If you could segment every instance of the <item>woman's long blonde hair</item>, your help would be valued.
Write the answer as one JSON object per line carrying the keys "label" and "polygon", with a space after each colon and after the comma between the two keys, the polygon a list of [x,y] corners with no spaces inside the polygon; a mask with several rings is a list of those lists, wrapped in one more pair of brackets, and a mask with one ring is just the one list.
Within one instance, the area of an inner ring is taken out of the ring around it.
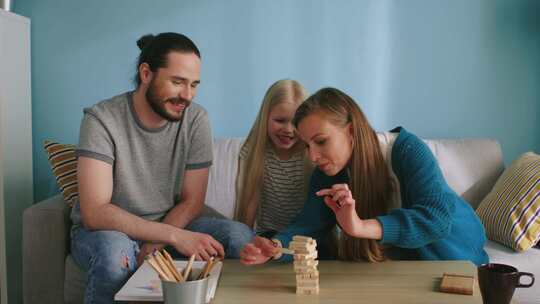
{"label": "woman's long blonde hair", "polygon": [[307,97],[307,93],[303,86],[297,81],[288,79],[284,79],[276,82],[270,86],[265,95],[256,119],[242,148],[247,147],[247,154],[245,164],[240,170],[244,170],[243,179],[244,183],[239,190],[235,213],[235,219],[242,222],[246,223],[248,206],[252,201],[258,199],[263,181],[265,162],[265,152],[269,144],[269,139],[267,133],[269,112],[277,105],[286,102],[291,102],[299,104]]}
{"label": "woman's long blonde hair", "polygon": [[[294,120],[295,127],[306,117],[315,112],[323,113],[328,120],[336,126],[345,127],[348,123],[352,123],[352,135],[353,139],[352,152],[348,167],[349,171],[349,186],[356,203],[356,212],[361,219],[370,219],[387,213],[387,207],[390,201],[392,185],[390,174],[382,154],[377,136],[359,107],[351,97],[334,88],[323,88],[311,96],[297,109]],[[338,240],[338,254],[340,259],[349,260],[358,260],[362,259],[372,262],[379,262],[385,259],[383,250],[376,240],[360,239],[352,237],[342,233]]]}

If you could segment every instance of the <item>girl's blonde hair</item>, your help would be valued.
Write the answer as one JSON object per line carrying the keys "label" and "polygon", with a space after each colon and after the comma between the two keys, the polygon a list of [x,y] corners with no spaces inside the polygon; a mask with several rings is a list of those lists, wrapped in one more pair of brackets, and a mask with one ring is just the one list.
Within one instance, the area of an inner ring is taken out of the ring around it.
{"label": "girl's blonde hair", "polygon": [[[294,120],[295,127],[306,117],[315,112],[323,113],[324,117],[336,126],[345,127],[348,123],[352,123],[352,152],[348,167],[349,179],[349,186],[356,203],[355,207],[358,215],[361,219],[367,219],[386,214],[393,187],[390,175],[382,154],[377,136],[359,107],[351,97],[334,88],[323,88],[311,96],[297,109]],[[376,240],[360,239],[352,237],[342,233],[338,240],[338,255],[340,259],[349,260],[358,260],[362,259],[372,262],[379,262],[385,259],[383,249]]]}
{"label": "girl's blonde hair", "polygon": [[276,105],[287,102],[299,104],[307,97],[307,93],[303,86],[297,81],[288,79],[284,79],[276,82],[270,86],[265,95],[256,119],[242,148],[247,147],[247,152],[245,165],[238,169],[243,171],[243,180],[244,184],[239,186],[239,190],[235,213],[235,219],[247,224],[247,215],[248,205],[254,200],[258,200],[263,182],[263,178],[265,165],[265,154],[269,141],[267,134],[269,113]]}

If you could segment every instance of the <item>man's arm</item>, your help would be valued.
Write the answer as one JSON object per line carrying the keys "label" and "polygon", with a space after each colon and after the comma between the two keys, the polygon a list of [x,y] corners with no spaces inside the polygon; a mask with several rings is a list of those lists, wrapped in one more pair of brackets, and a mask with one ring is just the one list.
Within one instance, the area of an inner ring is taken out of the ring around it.
{"label": "man's arm", "polygon": [[[198,216],[202,210],[204,204],[208,182],[209,168],[186,170],[184,176],[183,183],[181,189],[181,194],[180,201],[168,213],[162,222],[182,229]],[[201,248],[197,250],[198,256],[195,252],[187,255],[196,254],[196,258],[207,260],[212,256],[216,256],[224,257],[224,251],[221,245],[217,246],[214,245],[209,248]],[[161,243],[145,243],[142,248],[137,260],[141,261],[144,256],[152,252],[156,249],[159,250],[167,244]],[[203,234],[208,238],[213,240],[212,236]]]}
{"label": "man's arm", "polygon": [[185,172],[181,189],[181,195],[180,200],[175,207],[170,210],[164,218],[163,222],[180,228],[184,228],[187,225],[201,213],[204,203],[207,189],[209,172],[209,168],[201,168],[203,169],[186,170]]}
{"label": "man's arm", "polygon": [[78,166],[77,171],[79,186],[79,194],[81,214],[83,225],[90,230],[114,230],[122,232],[136,239],[148,241],[157,241],[167,243],[173,242],[170,236],[174,233],[174,227],[145,220],[126,211],[111,203],[113,185],[112,166],[106,162],[82,156],[78,158]]}
{"label": "man's arm", "polygon": [[[113,185],[112,166],[105,162],[91,158],[81,156],[78,160],[78,173],[80,206],[83,225],[89,230],[113,230],[122,232],[135,239],[153,243],[167,244],[173,246],[181,253],[188,256],[194,254],[200,259],[207,259],[210,255],[222,253],[222,246],[209,235],[187,231],[168,224],[145,220],[122,209],[111,203]],[[193,214],[200,211],[200,207],[194,209]],[[184,218],[185,225],[189,222],[188,218]],[[204,199],[204,191],[201,199]]]}

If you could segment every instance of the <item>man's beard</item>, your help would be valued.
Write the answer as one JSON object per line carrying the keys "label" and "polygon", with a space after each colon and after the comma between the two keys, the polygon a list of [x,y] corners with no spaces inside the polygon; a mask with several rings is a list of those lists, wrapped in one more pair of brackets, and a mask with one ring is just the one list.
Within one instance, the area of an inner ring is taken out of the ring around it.
{"label": "man's beard", "polygon": [[[157,90],[154,81],[152,81],[149,86],[146,92],[145,96],[148,103],[151,107],[153,111],[163,118],[169,121],[174,122],[180,121],[184,112],[189,106],[191,102],[188,100],[177,97],[178,98],[169,98],[164,100],[160,98],[157,94]],[[181,113],[177,116],[172,115],[166,110],[165,105],[168,101],[174,104],[184,104],[184,108]]]}

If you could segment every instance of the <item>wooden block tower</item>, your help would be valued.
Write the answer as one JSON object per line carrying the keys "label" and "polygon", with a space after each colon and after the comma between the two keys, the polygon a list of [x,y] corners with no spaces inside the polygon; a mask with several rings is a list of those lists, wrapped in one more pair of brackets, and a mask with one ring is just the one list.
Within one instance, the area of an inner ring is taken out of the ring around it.
{"label": "wooden block tower", "polygon": [[296,293],[306,295],[319,294],[319,273],[317,269],[318,261],[315,259],[317,258],[316,241],[310,237],[300,236],[294,236],[292,241],[289,244],[289,249],[294,252],[294,268],[296,275]]}

